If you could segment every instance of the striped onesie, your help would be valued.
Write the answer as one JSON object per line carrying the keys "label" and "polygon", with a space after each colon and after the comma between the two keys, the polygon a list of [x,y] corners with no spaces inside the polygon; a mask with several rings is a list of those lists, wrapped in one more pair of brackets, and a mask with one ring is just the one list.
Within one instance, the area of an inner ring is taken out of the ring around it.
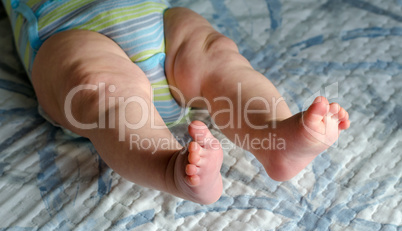
{"label": "striped onesie", "polygon": [[[163,12],[170,7],[165,0],[39,0],[2,0],[11,21],[16,45],[19,55],[28,74],[31,78],[32,66],[36,53],[44,41],[58,32],[75,29],[89,30],[101,33],[114,41],[121,47],[131,60],[141,68],[148,78],[153,88],[153,99],[155,107],[166,123],[175,122],[184,116],[188,110],[179,106],[171,94],[168,85],[164,70],[165,51],[163,19]],[[40,109],[41,114],[45,113]]]}

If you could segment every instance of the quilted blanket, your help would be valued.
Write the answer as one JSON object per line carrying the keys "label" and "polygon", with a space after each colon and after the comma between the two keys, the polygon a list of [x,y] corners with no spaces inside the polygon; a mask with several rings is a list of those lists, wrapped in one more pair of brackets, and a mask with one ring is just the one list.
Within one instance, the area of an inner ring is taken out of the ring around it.
{"label": "quilted blanket", "polygon": [[[70,136],[38,115],[35,93],[23,69],[14,46],[10,24],[4,9],[0,7],[0,230],[268,230],[397,230],[402,231],[402,0],[300,0],[296,1],[274,0],[172,0],[171,5],[189,7],[207,18],[215,28],[236,42],[242,54],[250,61],[254,68],[262,73],[275,84],[295,114],[301,111],[314,96],[321,95],[340,103],[350,114],[351,128],[343,133],[337,143],[317,157],[308,167],[289,182],[276,182],[269,178],[260,163],[249,153],[225,141],[223,165],[221,169],[224,187],[223,195],[215,204],[201,205],[180,199],[164,193],[139,186],[123,179],[105,164],[87,139]],[[212,126],[210,119],[203,111],[192,111],[191,117],[203,120],[210,125],[214,135],[220,139],[226,138]],[[187,125],[183,123],[171,128],[174,135],[185,139],[188,135],[186,129]]]}

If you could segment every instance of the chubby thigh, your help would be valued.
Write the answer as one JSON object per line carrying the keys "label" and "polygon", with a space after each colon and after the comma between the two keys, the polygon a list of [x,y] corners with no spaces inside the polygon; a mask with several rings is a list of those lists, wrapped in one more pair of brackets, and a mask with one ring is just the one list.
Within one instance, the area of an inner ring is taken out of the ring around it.
{"label": "chubby thigh", "polygon": [[[166,123],[177,121],[189,111],[181,107],[170,93],[170,89],[164,72],[165,52],[163,14],[169,7],[168,3],[163,0],[144,1],[140,0],[121,0],[117,1],[109,0],[100,1],[88,0],[53,1],[32,1],[24,2],[4,0],[14,28],[15,38],[19,53],[30,78],[35,58],[43,43],[56,34],[64,31],[75,30],[87,30],[99,33],[114,41],[124,52],[131,61],[136,63],[145,73],[153,88],[153,100],[159,112]],[[52,123],[58,125],[44,111],[40,106],[39,112]]]}

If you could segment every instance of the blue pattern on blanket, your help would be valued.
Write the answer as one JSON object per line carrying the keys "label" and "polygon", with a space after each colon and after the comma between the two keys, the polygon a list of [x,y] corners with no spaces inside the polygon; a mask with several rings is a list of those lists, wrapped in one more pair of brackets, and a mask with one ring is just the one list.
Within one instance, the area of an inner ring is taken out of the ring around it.
{"label": "blue pattern on blanket", "polygon": [[[316,158],[308,168],[288,182],[275,182],[268,177],[260,163],[250,154],[230,144],[224,146],[225,157],[221,172],[224,179],[224,192],[219,201],[211,205],[200,205],[127,182],[106,166],[87,139],[71,137],[45,121],[37,112],[37,103],[33,89],[25,75],[17,57],[4,9],[0,10],[0,40],[0,204],[0,230],[178,230],[324,230],[402,230],[402,130],[402,39],[402,1],[358,0],[324,0],[282,1],[278,0],[228,1],[215,0],[203,1],[171,0],[172,6],[186,6],[202,14],[221,32],[234,40],[239,46],[240,51],[256,69],[269,78],[284,96],[294,113],[303,110],[316,95],[324,95],[339,102],[350,112],[352,128],[343,133],[336,144]],[[187,136],[185,123],[172,128],[172,132],[179,137]],[[214,135],[221,139],[225,138],[214,128]],[[209,119],[194,113],[193,118]]]}

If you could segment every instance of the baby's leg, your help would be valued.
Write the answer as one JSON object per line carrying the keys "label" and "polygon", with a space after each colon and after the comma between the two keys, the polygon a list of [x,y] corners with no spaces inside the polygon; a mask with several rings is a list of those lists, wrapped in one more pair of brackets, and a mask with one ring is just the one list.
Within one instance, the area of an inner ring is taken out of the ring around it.
{"label": "baby's leg", "polygon": [[219,172],[222,160],[222,152],[218,143],[213,145],[204,144],[204,140],[214,139],[205,126],[199,129],[189,128],[195,141],[190,146],[189,152],[182,148],[167,128],[152,103],[151,92],[151,86],[145,74],[130,60],[119,46],[105,36],[94,32],[74,30],[60,33],[53,36],[46,41],[40,49],[35,59],[32,76],[33,83],[39,102],[50,117],[64,127],[78,134],[89,138],[104,161],[119,174],[125,178],[138,184],[170,193],[183,198],[202,203],[212,203],[220,197],[222,189],[221,177]]}
{"label": "baby's leg", "polygon": [[[349,125],[347,112],[336,104],[329,105],[325,98],[317,98],[315,102],[306,112],[292,115],[286,103],[271,82],[264,76],[254,70],[246,59],[240,55],[234,42],[215,31],[205,19],[190,10],[182,8],[175,8],[167,11],[165,15],[165,29],[167,53],[166,66],[166,71],[169,83],[180,89],[186,102],[195,107],[206,107],[209,111],[212,118],[226,136],[238,145],[252,152],[263,165],[270,176],[276,180],[286,180],[297,174],[321,152],[334,143],[342,129],[346,129]],[[277,146],[271,146],[276,140]],[[181,98],[176,94],[176,100]]]}

